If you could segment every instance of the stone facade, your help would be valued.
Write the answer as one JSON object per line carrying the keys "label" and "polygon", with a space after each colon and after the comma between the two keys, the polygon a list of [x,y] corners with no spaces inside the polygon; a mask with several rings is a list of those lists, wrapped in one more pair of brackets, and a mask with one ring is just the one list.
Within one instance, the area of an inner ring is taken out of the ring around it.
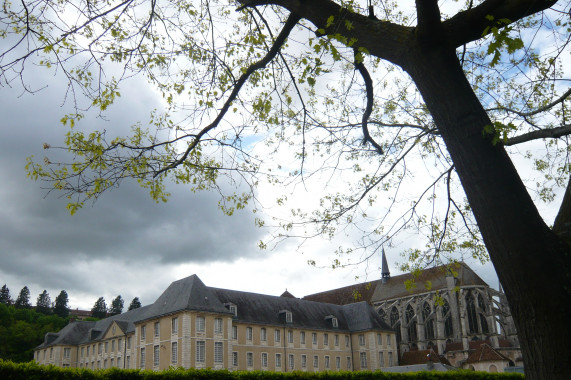
{"label": "stone facade", "polygon": [[368,303],[364,302],[341,306],[297,299],[288,294],[279,297],[206,287],[196,275],[172,283],[154,304],[95,322],[72,322],[58,333],[48,333],[43,344],[36,348],[34,358],[38,363],[69,367],[100,369],[113,367],[161,370],[172,367],[244,370],[299,371],[373,370],[398,364],[396,335]]}
{"label": "stone facade", "polygon": [[396,332],[400,355],[407,351],[432,349],[442,355],[455,366],[460,367],[470,354],[480,343],[485,342],[508,357],[514,357],[513,363],[521,358],[516,332],[506,299],[504,294],[491,288],[474,272],[464,263],[460,263],[426,269],[415,276],[408,274],[391,277],[383,252],[382,278],[375,281],[307,296],[303,299],[341,304],[363,300],[372,305],[384,321]]}

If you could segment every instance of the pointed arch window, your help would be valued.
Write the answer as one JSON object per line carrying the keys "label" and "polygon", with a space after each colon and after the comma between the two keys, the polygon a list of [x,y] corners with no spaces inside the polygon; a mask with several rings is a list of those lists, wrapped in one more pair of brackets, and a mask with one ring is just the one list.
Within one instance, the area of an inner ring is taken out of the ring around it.
{"label": "pointed arch window", "polygon": [[379,308],[377,312],[378,312],[378,314],[382,320],[386,322],[387,321],[386,316],[386,314],[383,308]]}
{"label": "pointed arch window", "polygon": [[450,311],[451,310],[448,301],[444,299],[443,301],[442,310],[442,314],[444,321],[444,333],[446,337],[450,337],[453,336],[453,330],[452,317]]}
{"label": "pointed arch window", "polygon": [[401,332],[401,327],[399,313],[397,308],[393,307],[390,312],[389,318],[391,327],[395,330],[396,334],[396,340],[397,348],[399,343],[400,343],[402,339]]}
{"label": "pointed arch window", "polygon": [[414,310],[410,304],[407,307],[405,312],[406,322],[408,326],[407,329],[408,333],[408,337],[410,342],[417,341],[418,339],[417,335],[416,322]]}
{"label": "pointed arch window", "polygon": [[469,333],[479,333],[479,327],[477,318],[476,307],[473,296],[470,292],[465,296],[466,306],[466,311],[468,322],[468,327]]}
{"label": "pointed arch window", "polygon": [[434,339],[435,337],[434,326],[434,321],[432,317],[431,316],[432,311],[429,303],[428,302],[424,302],[422,309],[422,314],[424,322],[425,330],[425,338],[428,339]]}

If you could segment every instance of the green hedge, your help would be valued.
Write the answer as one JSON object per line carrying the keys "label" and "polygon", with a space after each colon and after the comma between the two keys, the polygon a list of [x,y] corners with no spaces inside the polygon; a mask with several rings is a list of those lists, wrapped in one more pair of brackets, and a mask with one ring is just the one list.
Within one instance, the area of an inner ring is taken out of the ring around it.
{"label": "green hedge", "polygon": [[264,371],[240,371],[232,372],[225,370],[195,369],[173,369],[157,372],[146,370],[124,370],[115,368],[104,370],[96,370],[69,368],[61,368],[53,366],[40,366],[34,362],[24,363],[16,363],[0,360],[0,379],[21,380],[128,380],[136,379],[153,380],[181,379],[196,380],[208,379],[221,380],[287,380],[296,379],[319,380],[339,379],[360,380],[386,379],[391,380],[411,379],[434,380],[466,379],[471,380],[520,380],[524,378],[522,374],[506,373],[491,373],[460,370],[448,372],[419,372],[402,374],[398,373],[370,372],[366,371],[354,372],[289,372],[285,373]]}

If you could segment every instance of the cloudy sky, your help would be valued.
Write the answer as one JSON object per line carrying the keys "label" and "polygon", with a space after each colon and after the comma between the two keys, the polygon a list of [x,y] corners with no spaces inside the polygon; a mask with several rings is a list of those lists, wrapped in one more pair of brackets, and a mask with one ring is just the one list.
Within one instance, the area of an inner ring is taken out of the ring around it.
{"label": "cloudy sky", "polygon": [[[183,186],[170,185],[171,198],[167,204],[155,204],[144,190],[129,182],[103,196],[93,205],[87,205],[72,217],[65,208],[66,200],[42,190],[42,182],[34,182],[27,178],[25,170],[26,157],[33,155],[40,161],[52,152],[41,149],[43,144],[62,145],[65,129],[58,120],[71,109],[64,101],[65,89],[50,72],[29,67],[25,81],[43,89],[33,94],[23,92],[18,84],[0,87],[0,263],[0,285],[7,284],[14,299],[24,285],[29,286],[32,303],[45,288],[54,300],[60,290],[65,289],[69,295],[71,308],[90,309],[98,297],[103,296],[109,305],[114,296],[121,294],[127,304],[137,295],[144,304],[152,303],[171,282],[196,273],[207,285],[277,295],[286,289],[297,297],[355,283],[358,275],[360,281],[380,278],[380,257],[374,256],[367,265],[336,270],[316,268],[306,264],[309,259],[327,262],[336,245],[317,239],[308,243],[303,254],[297,251],[297,241],[287,241],[273,250],[261,251],[256,247],[267,231],[254,227],[254,215],[246,209],[228,218],[217,209],[218,196],[208,193],[192,193]],[[103,129],[119,133],[138,121],[145,120],[149,110],[161,106],[154,93],[142,83],[130,82],[122,91],[122,99],[112,107],[105,120],[88,118],[81,124],[88,129]],[[491,264],[483,265],[467,260],[474,270],[496,289],[497,280]],[[406,246],[387,251],[393,274],[397,274],[395,262],[402,259],[398,256]]]}

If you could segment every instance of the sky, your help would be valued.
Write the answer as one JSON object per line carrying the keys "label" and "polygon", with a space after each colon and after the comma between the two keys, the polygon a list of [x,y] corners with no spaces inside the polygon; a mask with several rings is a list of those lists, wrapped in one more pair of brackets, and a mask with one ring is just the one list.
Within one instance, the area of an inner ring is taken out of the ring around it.
{"label": "sky", "polygon": [[[24,93],[19,85],[0,87],[0,266],[0,285],[7,284],[14,300],[23,286],[29,286],[32,304],[45,288],[53,301],[62,289],[68,291],[70,308],[91,309],[97,298],[103,296],[109,307],[113,298],[121,294],[126,308],[133,297],[139,297],[143,305],[151,304],[175,280],[196,274],[209,286],[277,295],[286,290],[298,297],[351,284],[380,278],[380,256],[376,255],[367,263],[361,266],[335,269],[315,267],[306,264],[309,259],[326,262],[331,258],[336,243],[317,238],[309,242],[300,253],[295,240],[285,241],[273,250],[260,250],[257,243],[266,236],[266,230],[255,227],[251,210],[244,210],[228,217],[217,209],[218,195],[206,192],[193,193],[182,185],[169,184],[168,189],[172,195],[167,203],[155,204],[145,190],[132,183],[127,182],[105,194],[93,204],[88,204],[72,217],[66,209],[66,200],[41,188],[44,184],[27,179],[25,170],[26,158],[33,155],[39,160],[53,152],[43,150],[43,144],[63,145],[65,129],[58,120],[71,109],[64,100],[65,88],[51,72],[31,66],[27,73],[26,81],[44,89],[34,93]],[[105,120],[89,117],[81,123],[87,129],[102,129],[119,134],[133,124],[146,118],[149,110],[161,106],[161,101],[145,83],[130,81],[122,90],[122,97],[110,110]],[[467,259],[468,264],[489,284],[497,289],[498,281],[492,266]],[[408,247],[398,246],[386,251],[392,275],[399,274],[395,263],[400,262],[400,251]]]}

